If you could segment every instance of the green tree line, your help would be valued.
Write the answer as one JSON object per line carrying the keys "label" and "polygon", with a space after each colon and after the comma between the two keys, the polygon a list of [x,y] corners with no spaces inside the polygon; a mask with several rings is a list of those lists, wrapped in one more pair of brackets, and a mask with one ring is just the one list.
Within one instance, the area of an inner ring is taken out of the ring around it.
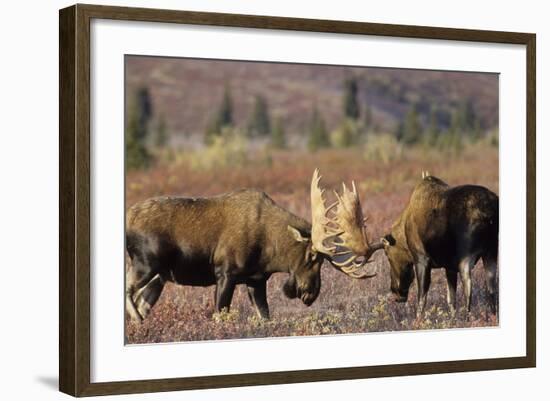
{"label": "green tree line", "polygon": [[[423,95],[420,101],[409,105],[396,125],[393,134],[397,141],[406,146],[425,146],[460,150],[466,140],[475,141],[483,137],[483,129],[481,120],[477,113],[472,99],[466,99],[458,103],[450,110],[441,108],[436,104],[429,104]],[[376,116],[371,105],[365,100],[368,96],[361,96],[360,80],[354,76],[349,76],[342,81],[341,121],[330,131],[318,105],[313,102],[309,116],[304,116],[304,130],[307,137],[305,142],[308,149],[312,151],[330,147],[343,148],[354,146],[366,142],[369,135],[377,134]],[[272,148],[281,149],[288,147],[285,116],[277,114],[274,118],[271,114],[269,100],[265,95],[255,94],[248,119],[243,129],[237,129],[234,104],[230,84],[225,84],[218,106],[209,119],[204,130],[204,143],[208,146],[212,145],[217,137],[238,134],[250,139],[257,138],[267,140]],[[153,158],[151,149],[163,148],[169,143],[170,135],[164,115],[154,110],[150,92],[147,87],[141,87],[135,93],[129,104],[126,121],[126,168],[147,168],[151,163]]]}

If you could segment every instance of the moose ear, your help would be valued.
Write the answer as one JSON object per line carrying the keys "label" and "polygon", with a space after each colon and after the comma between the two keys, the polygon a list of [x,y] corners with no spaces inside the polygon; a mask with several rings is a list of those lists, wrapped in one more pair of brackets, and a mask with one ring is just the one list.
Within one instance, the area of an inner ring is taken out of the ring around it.
{"label": "moose ear", "polygon": [[299,230],[289,225],[288,224],[287,228],[289,232],[293,235],[294,239],[298,242],[306,242],[310,241],[310,238],[302,236],[302,235]]}
{"label": "moose ear", "polygon": [[385,245],[383,246],[391,246],[395,245],[396,241],[394,237],[390,234],[388,234],[381,238],[381,242]]}

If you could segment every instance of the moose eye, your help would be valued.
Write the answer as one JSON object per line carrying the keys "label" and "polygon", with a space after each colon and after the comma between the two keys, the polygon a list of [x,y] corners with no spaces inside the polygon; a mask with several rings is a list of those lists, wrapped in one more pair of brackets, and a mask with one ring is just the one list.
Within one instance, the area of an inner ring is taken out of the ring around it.
{"label": "moose eye", "polygon": [[394,246],[396,243],[396,241],[392,234],[388,234],[384,236],[385,244],[389,246]]}

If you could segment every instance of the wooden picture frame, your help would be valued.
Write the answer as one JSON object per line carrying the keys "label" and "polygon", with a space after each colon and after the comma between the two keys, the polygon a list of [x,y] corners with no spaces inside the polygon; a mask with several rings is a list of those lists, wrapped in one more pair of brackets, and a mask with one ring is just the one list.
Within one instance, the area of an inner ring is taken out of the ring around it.
{"label": "wooden picture frame", "polygon": [[[535,34],[337,21],[148,9],[87,5],[75,5],[61,10],[59,18],[60,38],[60,101],[59,106],[60,136],[60,183],[59,222],[60,226],[59,359],[59,387],[62,392],[75,396],[83,396],[228,387],[368,378],[486,370],[534,367],[536,362],[536,281],[535,277],[536,219],[535,110],[536,39]],[[101,19],[198,25],[366,35],[524,45],[526,49],[527,93],[526,143],[527,147],[527,181],[526,274],[526,356],[514,357],[359,367],[352,367],[226,375],[92,383],[90,379],[91,347],[90,320],[90,173],[90,20]]]}

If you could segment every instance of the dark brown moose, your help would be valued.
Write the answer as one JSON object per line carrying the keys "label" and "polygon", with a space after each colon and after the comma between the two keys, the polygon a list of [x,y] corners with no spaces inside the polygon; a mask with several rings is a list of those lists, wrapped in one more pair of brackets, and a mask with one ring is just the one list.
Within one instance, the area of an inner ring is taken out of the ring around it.
{"label": "dark brown moose", "polygon": [[[498,196],[486,188],[473,185],[466,185],[451,187],[441,180],[424,172],[422,181],[415,187],[407,205],[393,225],[390,233],[384,236],[381,241],[390,265],[391,289],[397,301],[403,302],[407,300],[410,287],[415,277],[417,282],[417,315],[421,315],[426,305],[426,299],[429,288],[432,268],[444,268],[447,280],[447,301],[451,312],[455,314],[457,279],[459,273],[462,280],[467,311],[470,311],[472,293],[470,272],[481,257],[484,267],[491,311],[496,314],[497,303],[497,273],[499,206]],[[379,249],[380,244],[368,245],[360,203],[355,186],[351,192],[345,186],[342,195],[338,195],[337,215],[328,221],[332,228],[340,234],[332,239],[333,244],[344,243],[357,256],[371,257],[370,249]]]}
{"label": "dark brown moose", "polygon": [[343,260],[339,260],[340,254],[336,255],[335,247],[326,245],[324,240],[337,232],[329,232],[324,224],[326,216],[322,192],[318,185],[320,178],[316,170],[311,185],[312,225],[274,203],[265,193],[253,190],[243,190],[209,198],[160,197],[147,200],[136,204],[127,211],[126,222],[126,246],[131,262],[126,274],[126,310],[131,318],[140,321],[145,318],[158,299],[166,282],[195,286],[216,286],[215,297],[215,311],[229,309],[235,287],[238,283],[247,285],[249,297],[259,316],[269,318],[269,312],[266,293],[266,283],[272,274],[282,272],[290,275],[282,289],[288,298],[299,298],[306,305],[311,305],[318,296],[321,284],[321,266],[326,259],[336,268],[355,278],[370,278],[376,273],[361,270],[364,263],[356,263],[356,255],[349,255]]}

